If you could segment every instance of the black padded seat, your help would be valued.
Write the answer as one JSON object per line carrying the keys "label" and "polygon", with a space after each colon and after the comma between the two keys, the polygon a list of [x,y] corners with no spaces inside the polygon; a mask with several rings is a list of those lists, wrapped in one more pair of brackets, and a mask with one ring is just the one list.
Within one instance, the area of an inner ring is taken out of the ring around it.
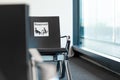
{"label": "black padded seat", "polygon": [[66,48],[38,48],[38,50],[41,54],[42,52],[47,53],[62,53],[60,52],[64,53],[62,52],[67,52]]}

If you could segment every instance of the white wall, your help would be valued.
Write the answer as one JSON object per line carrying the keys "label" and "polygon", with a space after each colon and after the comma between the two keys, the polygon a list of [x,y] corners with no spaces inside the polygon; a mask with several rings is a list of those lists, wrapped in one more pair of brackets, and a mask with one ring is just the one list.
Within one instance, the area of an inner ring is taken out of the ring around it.
{"label": "white wall", "polygon": [[[72,15],[72,1],[74,0],[0,0],[0,3],[26,3],[30,5],[30,14],[28,15],[33,16],[59,16],[60,18],[60,23],[61,35],[70,35],[71,37],[71,41],[72,39],[72,32],[73,34],[72,30],[72,26],[73,24],[72,19],[73,21],[72,17],[73,13]],[[63,42],[62,46],[64,44]]]}

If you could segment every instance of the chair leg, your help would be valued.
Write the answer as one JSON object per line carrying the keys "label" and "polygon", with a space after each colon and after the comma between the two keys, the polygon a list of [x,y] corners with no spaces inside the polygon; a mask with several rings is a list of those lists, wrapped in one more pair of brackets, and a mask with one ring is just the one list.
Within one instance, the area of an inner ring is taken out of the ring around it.
{"label": "chair leg", "polygon": [[65,64],[67,76],[67,80],[72,80],[72,78],[69,67],[69,63],[68,60],[65,60]]}
{"label": "chair leg", "polygon": [[62,69],[63,69],[62,65],[62,61],[60,61],[60,72],[62,75]]}
{"label": "chair leg", "polygon": [[57,64],[57,71],[59,74],[59,78],[61,79],[65,77],[65,62],[63,61],[58,61]]}
{"label": "chair leg", "polygon": [[28,70],[29,68],[28,73],[28,77],[29,75],[28,79],[31,80],[33,79],[32,72],[32,65],[30,59],[28,62]]}
{"label": "chair leg", "polygon": [[63,64],[62,66],[63,61],[59,61],[59,67],[60,77],[62,75],[63,69]]}
{"label": "chair leg", "polygon": [[36,69],[35,62],[36,61],[32,60],[32,80],[38,80],[37,75]]}
{"label": "chair leg", "polygon": [[60,79],[64,78],[65,76],[66,69],[65,68],[65,62],[63,61],[61,61],[61,72]]}
{"label": "chair leg", "polygon": [[61,67],[60,64],[61,66],[60,61],[57,61],[57,71],[58,73]]}

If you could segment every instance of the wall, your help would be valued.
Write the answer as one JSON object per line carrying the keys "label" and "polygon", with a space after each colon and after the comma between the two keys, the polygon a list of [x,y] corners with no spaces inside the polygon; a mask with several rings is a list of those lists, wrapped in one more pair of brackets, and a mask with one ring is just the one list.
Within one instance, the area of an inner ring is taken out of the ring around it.
{"label": "wall", "polygon": [[[72,32],[73,34],[72,29],[72,24],[73,26],[72,18],[72,14],[73,16],[72,11],[72,0],[1,0],[0,3],[1,4],[6,3],[10,4],[8,3],[26,3],[30,5],[30,14],[28,15],[33,16],[59,16],[60,18],[60,23],[61,35],[70,35],[71,37],[71,41],[72,39]],[[62,45],[63,47],[64,42]]]}

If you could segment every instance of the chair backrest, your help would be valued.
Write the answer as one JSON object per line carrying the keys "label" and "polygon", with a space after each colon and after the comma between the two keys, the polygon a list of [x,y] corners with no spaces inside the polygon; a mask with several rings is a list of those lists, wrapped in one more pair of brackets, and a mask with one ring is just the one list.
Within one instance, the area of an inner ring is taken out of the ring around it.
{"label": "chair backrest", "polygon": [[0,80],[27,80],[27,71],[26,54],[26,34],[25,30],[26,24],[26,20],[28,13],[27,15],[26,9],[28,8],[26,5],[22,4],[8,4],[10,5],[6,4],[8,5],[0,5]]}
{"label": "chair backrest", "polygon": [[29,38],[30,36],[29,47],[32,48],[60,48],[60,31],[59,22],[59,18],[58,16],[56,17],[30,17],[30,33]]}

